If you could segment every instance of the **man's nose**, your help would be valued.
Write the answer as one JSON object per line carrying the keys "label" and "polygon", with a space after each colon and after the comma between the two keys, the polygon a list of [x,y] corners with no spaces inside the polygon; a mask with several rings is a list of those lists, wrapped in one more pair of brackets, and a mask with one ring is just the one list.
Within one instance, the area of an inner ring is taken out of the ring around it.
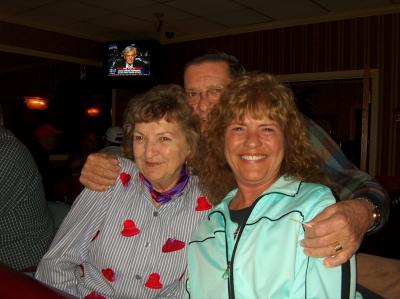
{"label": "man's nose", "polygon": [[198,109],[203,112],[207,112],[208,111],[210,107],[210,103],[209,98],[206,92],[201,92],[200,95],[200,97],[198,105]]}

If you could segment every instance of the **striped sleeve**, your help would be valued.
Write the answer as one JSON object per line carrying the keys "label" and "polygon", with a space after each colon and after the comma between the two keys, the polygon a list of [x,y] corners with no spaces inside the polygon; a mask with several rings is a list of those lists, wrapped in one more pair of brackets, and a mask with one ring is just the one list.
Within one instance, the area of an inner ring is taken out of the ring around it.
{"label": "striped sleeve", "polygon": [[39,264],[35,277],[44,283],[73,295],[79,295],[77,286],[80,273],[80,266],[86,258],[89,246],[92,239],[94,237],[106,215],[110,202],[112,191],[110,190],[104,193],[92,191],[86,188],[76,200],[71,210],[65,218],[48,251],[44,256]]}
{"label": "striped sleeve", "polygon": [[308,128],[312,144],[315,151],[325,163],[325,169],[330,178],[336,185],[339,189],[339,194],[340,200],[363,198],[372,202],[381,209],[381,223],[374,231],[379,230],[387,221],[389,214],[390,201],[387,193],[377,181],[372,178],[369,174],[360,170],[351,162],[347,158],[332,138],[321,128],[314,122],[308,118],[304,117],[306,124]]}

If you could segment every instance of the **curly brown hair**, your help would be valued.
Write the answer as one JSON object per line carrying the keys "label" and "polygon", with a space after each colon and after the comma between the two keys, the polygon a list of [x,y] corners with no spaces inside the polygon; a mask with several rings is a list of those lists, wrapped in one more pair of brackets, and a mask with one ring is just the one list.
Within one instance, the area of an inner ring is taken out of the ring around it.
{"label": "curly brown hair", "polygon": [[215,106],[210,115],[208,130],[203,134],[200,145],[199,154],[196,160],[195,167],[200,180],[200,186],[208,195],[211,202],[215,204],[219,203],[223,198],[235,185],[235,180],[224,154],[225,135],[227,126],[234,120],[241,121],[247,113],[255,119],[260,119],[266,116],[278,123],[284,133],[285,145],[285,151],[280,170],[281,175],[308,182],[329,183],[322,166],[322,162],[313,150],[310,139],[301,115],[296,106],[292,91],[282,84],[272,75],[263,73],[249,73],[238,78],[232,82],[222,95],[219,103]]}
{"label": "curly brown hair", "polygon": [[136,96],[130,100],[124,112],[124,138],[122,147],[125,157],[134,160],[133,143],[133,133],[136,123],[146,123],[160,120],[164,118],[169,122],[175,121],[179,125],[183,132],[190,148],[191,156],[187,159],[188,164],[196,154],[198,143],[200,136],[200,129],[198,121],[192,117],[192,112],[185,99],[185,94],[182,88],[177,85],[171,84],[169,85],[159,85],[142,94]]}

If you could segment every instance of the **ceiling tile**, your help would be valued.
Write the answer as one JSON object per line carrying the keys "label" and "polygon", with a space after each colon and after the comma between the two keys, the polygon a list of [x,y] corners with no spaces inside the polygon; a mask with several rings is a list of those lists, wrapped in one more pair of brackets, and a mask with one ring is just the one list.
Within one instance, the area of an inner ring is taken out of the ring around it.
{"label": "ceiling tile", "polygon": [[[149,27],[154,25],[149,22],[140,20],[120,14],[116,13],[111,13],[103,17],[94,18],[90,20],[90,24],[91,23],[103,26],[103,27],[115,29],[128,32],[135,31],[141,31],[145,30],[150,31]],[[154,30],[156,29],[151,29]]]}
{"label": "ceiling tile", "polygon": [[183,11],[167,5],[154,3],[150,5],[143,6],[138,9],[127,12],[127,16],[128,15],[145,19],[153,21],[158,21],[154,13],[161,13],[164,15],[160,18],[164,21],[176,20],[188,18],[192,16]]}
{"label": "ceiling tile", "polygon": [[187,12],[195,16],[208,16],[210,13],[216,15],[214,14],[224,13],[241,10],[243,7],[231,1],[225,0],[207,0],[195,1],[179,0],[175,0],[167,3],[169,5]]}
{"label": "ceiling tile", "polygon": [[92,6],[82,3],[72,1],[68,0],[61,0],[48,5],[46,7],[48,11],[54,14],[65,16],[80,20],[86,20],[91,18],[105,15],[109,13],[109,11],[102,8]]}
{"label": "ceiling tile", "polygon": [[200,34],[211,32],[221,31],[221,30],[225,29],[225,26],[219,25],[197,17],[196,17],[184,20],[173,21],[168,23],[168,31],[178,31],[183,33],[184,34],[197,34],[202,33]]}
{"label": "ceiling tile", "polygon": [[0,1],[0,16],[12,15],[24,12],[33,8],[39,7],[43,5],[44,4],[50,2],[47,0],[14,0],[12,1]]}
{"label": "ceiling tile", "polygon": [[75,23],[75,22],[92,18],[108,14],[106,10],[93,7],[73,1],[64,0],[60,0],[21,12],[17,15],[14,16],[16,20],[26,24],[37,24],[48,27],[55,26],[63,26]]}
{"label": "ceiling tile", "polygon": [[65,27],[65,31],[73,32],[77,33],[78,32],[82,35],[90,37],[96,36],[96,38],[101,39],[107,39],[112,36],[118,33],[118,30],[114,30],[110,28],[104,27],[97,24],[95,24],[88,22],[78,22]]}
{"label": "ceiling tile", "polygon": [[[99,40],[128,39],[137,36],[156,36],[156,38],[165,38],[165,31],[171,31],[182,40],[186,37],[193,39],[216,34],[220,35],[227,30],[240,32],[255,25],[260,28],[265,24],[273,27],[274,21],[281,26],[293,20],[311,20],[315,17],[321,20],[325,16],[342,16],[350,14],[355,15],[373,11],[388,13],[400,11],[399,0],[0,0],[0,20],[57,32],[79,36],[86,36],[90,39]],[[157,18],[154,13],[163,13],[161,30],[157,32]]]}
{"label": "ceiling tile", "polygon": [[332,11],[336,12],[340,12],[348,10],[359,9],[357,10],[373,8],[387,5],[391,5],[389,0],[361,0],[357,1],[341,0],[318,0],[319,3]]}
{"label": "ceiling tile", "polygon": [[154,1],[156,0],[79,0],[82,2],[95,6],[105,8],[113,12],[119,12],[128,14],[133,11],[137,11],[137,8],[144,6],[150,5],[157,2]]}
{"label": "ceiling tile", "polygon": [[327,13],[325,10],[318,6],[307,0],[274,0],[270,1],[254,0],[236,0],[239,2],[245,3],[250,7],[263,14],[277,20],[293,18],[294,19],[315,16]]}
{"label": "ceiling tile", "polygon": [[104,27],[99,25],[88,22],[82,22],[78,23],[72,25],[65,28],[66,31],[74,32],[78,33],[79,32],[81,36],[85,36],[89,39],[93,39],[93,37],[96,37],[96,40],[103,41],[119,40],[137,38],[142,38],[146,39],[149,38],[156,39],[159,37],[152,33],[136,31],[135,33],[121,30]]}
{"label": "ceiling tile", "polygon": [[38,26],[44,29],[57,31],[57,28],[62,29],[63,26],[79,21],[73,18],[55,14],[43,13],[45,12],[36,10],[28,12],[13,17],[13,21],[17,23],[22,24],[28,26],[34,26],[32,27]]}
{"label": "ceiling tile", "polygon": [[206,18],[212,20],[218,23],[224,25],[230,28],[235,27],[253,25],[262,23],[266,23],[272,20],[272,19],[260,14],[253,10],[247,9],[243,10],[232,12],[228,14],[223,13],[216,15],[211,15]]}

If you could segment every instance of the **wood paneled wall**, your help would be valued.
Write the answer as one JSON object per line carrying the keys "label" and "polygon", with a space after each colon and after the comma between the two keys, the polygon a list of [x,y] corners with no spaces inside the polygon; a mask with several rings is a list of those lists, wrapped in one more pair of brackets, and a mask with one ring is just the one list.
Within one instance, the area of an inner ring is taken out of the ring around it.
{"label": "wood paneled wall", "polygon": [[259,70],[279,74],[305,73],[363,69],[365,65],[379,69],[380,78],[379,91],[380,100],[379,111],[379,132],[377,173],[383,175],[400,175],[400,122],[395,122],[394,115],[394,110],[400,108],[400,14],[387,14],[389,15],[365,17],[354,19],[314,24],[227,36],[165,45],[163,75],[164,80],[179,82],[183,65],[187,61],[207,49],[218,49],[234,55],[239,58],[247,70]]}

